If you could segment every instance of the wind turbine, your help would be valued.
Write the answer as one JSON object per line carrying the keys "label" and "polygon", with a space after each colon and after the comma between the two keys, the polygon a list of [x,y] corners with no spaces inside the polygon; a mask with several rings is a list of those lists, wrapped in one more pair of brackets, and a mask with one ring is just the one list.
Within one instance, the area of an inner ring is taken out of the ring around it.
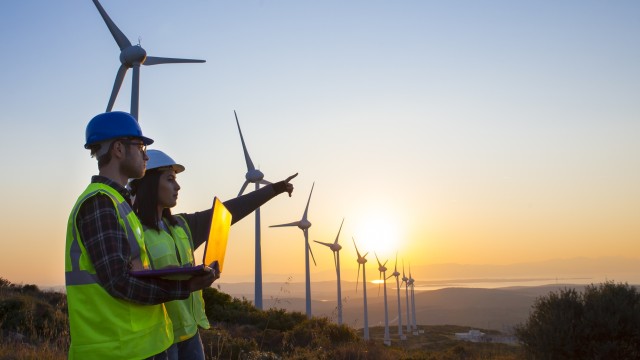
{"label": "wind turbine", "polygon": [[409,305],[409,294],[408,289],[409,285],[408,282],[409,278],[406,277],[404,267],[404,262],[403,265],[402,282],[405,283],[405,295],[406,303],[407,319],[406,328],[407,334],[411,333],[411,326],[410,315],[411,311]]}
{"label": "wind turbine", "polygon": [[397,292],[397,298],[398,320],[398,333],[400,340],[406,340],[406,336],[403,334],[402,327],[402,316],[401,311],[400,292],[400,288],[399,277],[400,273],[397,270],[397,253],[396,255],[396,259],[394,267],[394,272],[391,274],[389,278],[393,276],[394,277],[396,278]]}
{"label": "wind turbine", "polygon": [[341,291],[340,268],[340,261],[339,252],[343,247],[338,243],[341,230],[342,226],[344,222],[344,217],[340,226],[339,231],[334,242],[330,243],[321,242],[314,240],[315,242],[326,246],[330,248],[333,253],[334,260],[334,264],[336,269],[337,277],[337,294],[338,306],[338,325],[342,325],[342,310]]}
{"label": "wind turbine", "polygon": [[364,306],[364,340],[367,341],[369,340],[368,311],[367,303],[366,282],[366,278],[365,265],[367,261],[366,257],[368,253],[362,256],[360,254],[355,243],[355,239],[352,238],[357,254],[358,258],[357,260],[358,264],[358,274],[356,288],[357,293],[357,288],[360,270],[361,265],[362,267],[363,278]]}
{"label": "wind turbine", "polygon": [[307,218],[310,199],[312,194],[315,183],[313,183],[305,210],[301,219],[301,220],[289,223],[277,225],[272,225],[269,227],[283,227],[296,226],[302,230],[304,235],[305,241],[305,279],[306,287],[305,285],[306,301],[306,314],[308,318],[312,318],[311,305],[311,295],[310,280],[309,257],[310,253],[315,266],[316,262],[308,240],[308,230],[312,225]]}
{"label": "wind turbine", "polygon": [[416,321],[415,301],[414,286],[414,280],[411,275],[410,265],[409,267],[409,275],[408,284],[411,288],[411,295],[412,317],[412,321],[413,335],[418,335],[418,331]]}
{"label": "wind turbine", "polygon": [[380,273],[380,277],[383,281],[384,293],[384,300],[385,320],[384,343],[385,345],[390,346],[391,344],[390,339],[388,319],[387,291],[386,286],[386,272],[387,268],[385,266],[388,260],[384,262],[384,264],[380,263],[380,261],[375,253],[374,253],[379,266],[378,269]]}
{"label": "wind turbine", "polygon": [[[260,206],[255,211],[255,284],[254,303],[255,307],[262,310],[263,306],[262,277],[261,252],[261,234],[260,211]],[[247,172],[245,175],[245,180],[238,194],[238,196],[242,195],[249,183],[254,183],[256,192],[260,188],[260,184],[270,184],[270,182],[264,179],[264,174],[259,170],[255,168],[247,149],[240,127],[236,111],[234,110],[235,117],[242,145],[247,168]]]}
{"label": "wind turbine", "polygon": [[110,98],[107,107],[106,112],[110,112],[112,109],[128,68],[133,68],[131,103],[131,115],[138,120],[139,98],[139,93],[140,65],[152,65],[172,63],[202,63],[206,60],[184,59],[159,57],[147,56],[146,52],[139,44],[133,45],[111,19],[101,5],[98,0],[92,0],[96,7],[121,50],[120,57],[121,66],[118,70]]}

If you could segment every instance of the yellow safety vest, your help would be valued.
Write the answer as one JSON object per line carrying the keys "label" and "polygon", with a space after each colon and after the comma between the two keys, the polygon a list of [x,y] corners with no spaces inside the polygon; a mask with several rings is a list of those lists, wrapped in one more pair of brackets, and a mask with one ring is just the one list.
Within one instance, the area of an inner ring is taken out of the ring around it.
{"label": "yellow safety vest", "polygon": [[87,199],[98,194],[108,195],[113,202],[119,222],[126,233],[131,251],[132,264],[141,268],[150,268],[144,243],[142,226],[126,201],[116,190],[106,184],[91,183],[78,199],[68,219],[66,242],[65,273],[71,340],[68,359],[143,359],[165,351],[173,342],[173,334],[171,330],[171,322],[163,305],[142,305],[113,297],[98,283],[94,267],[85,248],[77,227],[76,220],[80,207]]}
{"label": "yellow safety vest", "polygon": [[[180,225],[175,226],[165,223],[171,234],[161,230],[157,230],[145,227],[144,239],[153,269],[160,269],[172,266],[194,266],[193,246],[190,230],[186,222],[181,216],[175,216]],[[199,326],[206,329],[210,327],[204,308],[204,302],[201,291],[191,292],[188,299],[166,302],[165,306],[173,324],[174,342],[184,341],[194,336],[197,332]]]}

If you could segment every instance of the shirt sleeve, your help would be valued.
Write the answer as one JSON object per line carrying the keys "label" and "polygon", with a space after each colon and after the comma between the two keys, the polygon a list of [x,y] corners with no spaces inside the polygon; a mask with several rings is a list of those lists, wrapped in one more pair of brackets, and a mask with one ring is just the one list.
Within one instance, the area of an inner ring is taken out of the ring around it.
{"label": "shirt sleeve", "polygon": [[[224,204],[232,215],[232,225],[236,223],[248,215],[283,191],[277,192],[274,188],[273,183],[260,189],[224,202]],[[180,214],[186,221],[192,233],[194,245],[194,249],[196,249],[205,242],[208,237],[211,220],[212,209],[208,209],[203,211],[187,214]]]}
{"label": "shirt sleeve", "polygon": [[190,295],[188,281],[177,281],[148,278],[137,278],[130,275],[131,263],[130,248],[125,231],[120,224],[112,200],[106,195],[98,194],[88,199],[82,204],[76,220],[82,242],[95,269],[98,282],[111,296],[141,304],[160,304],[168,301],[186,298]]}

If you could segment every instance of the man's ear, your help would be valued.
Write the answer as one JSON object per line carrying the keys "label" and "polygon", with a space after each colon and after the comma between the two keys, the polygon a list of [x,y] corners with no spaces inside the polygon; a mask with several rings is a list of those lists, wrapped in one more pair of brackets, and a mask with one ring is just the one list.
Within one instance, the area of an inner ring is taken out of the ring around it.
{"label": "man's ear", "polygon": [[125,157],[125,151],[126,153],[125,145],[120,141],[116,140],[113,144],[112,153],[112,157],[119,159],[121,159]]}

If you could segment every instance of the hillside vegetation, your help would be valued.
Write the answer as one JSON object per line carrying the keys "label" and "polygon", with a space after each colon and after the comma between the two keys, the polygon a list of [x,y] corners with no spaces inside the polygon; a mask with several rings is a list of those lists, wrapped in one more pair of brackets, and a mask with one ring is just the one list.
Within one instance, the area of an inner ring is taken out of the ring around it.
{"label": "hillside vegetation", "polygon": [[[211,329],[201,332],[207,359],[382,359],[429,359],[433,360],[474,359],[490,359],[505,360],[522,358],[520,346],[490,343],[474,343],[455,340],[454,333],[467,331],[472,328],[460,326],[419,326],[425,332],[417,336],[408,336],[407,341],[399,342],[392,330],[392,347],[382,346],[383,327],[374,327],[370,329],[372,341],[366,342],[361,339],[362,333],[345,325],[339,326],[325,317],[315,317],[308,319],[301,312],[288,312],[282,309],[271,309],[264,311],[257,309],[247,300],[234,298],[213,288],[204,290],[206,313],[212,325]],[[37,359],[66,359],[69,339],[66,297],[63,293],[40,291],[36,285],[15,285],[0,277],[0,325],[2,340],[0,344],[0,360]],[[481,330],[488,334],[497,334],[496,330]]]}

